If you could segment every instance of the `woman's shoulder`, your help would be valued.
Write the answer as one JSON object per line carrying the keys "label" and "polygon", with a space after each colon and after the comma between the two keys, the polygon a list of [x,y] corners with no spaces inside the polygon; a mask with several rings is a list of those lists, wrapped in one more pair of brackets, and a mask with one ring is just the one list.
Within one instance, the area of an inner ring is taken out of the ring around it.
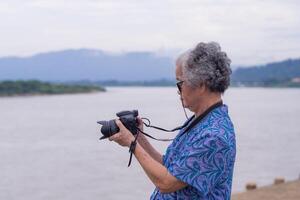
{"label": "woman's shoulder", "polygon": [[222,131],[227,131],[234,132],[234,127],[230,117],[228,113],[228,106],[226,105],[224,105],[214,110],[206,121],[206,128],[214,130],[215,132]]}
{"label": "woman's shoulder", "polygon": [[235,137],[234,127],[232,122],[228,114],[227,110],[227,106],[221,106],[223,107],[214,110],[203,122],[196,125],[190,132],[190,140],[202,140],[206,138],[211,138],[220,139],[227,138],[231,138],[231,139]]}

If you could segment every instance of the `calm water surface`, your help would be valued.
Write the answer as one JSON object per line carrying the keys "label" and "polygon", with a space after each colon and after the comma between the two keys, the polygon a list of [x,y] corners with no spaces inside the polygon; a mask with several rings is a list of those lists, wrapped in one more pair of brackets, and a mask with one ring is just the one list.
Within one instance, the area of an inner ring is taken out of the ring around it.
{"label": "calm water surface", "polygon": [[[148,199],[154,188],[135,159],[131,167],[127,169],[128,155],[128,150],[108,141],[99,141],[100,133],[96,120],[115,118],[115,113],[122,110],[131,109],[138,109],[141,116],[150,118],[153,124],[171,129],[181,124],[185,119],[177,93],[175,88],[140,88],[108,88],[108,92],[102,93],[69,95],[0,98],[0,199],[20,199],[27,200],[54,199],[69,200],[96,199],[115,200],[120,199],[133,200]],[[237,158],[234,174],[233,192],[243,191],[246,182],[255,181],[260,186],[272,183],[274,178],[279,176],[291,180],[297,179],[300,173],[300,105],[300,89],[291,89],[230,88],[224,96],[224,101],[229,107],[230,115],[235,125],[237,144]],[[176,133],[167,133],[146,129],[147,132],[162,138],[174,137]],[[152,141],[154,146],[164,153],[168,143]]]}

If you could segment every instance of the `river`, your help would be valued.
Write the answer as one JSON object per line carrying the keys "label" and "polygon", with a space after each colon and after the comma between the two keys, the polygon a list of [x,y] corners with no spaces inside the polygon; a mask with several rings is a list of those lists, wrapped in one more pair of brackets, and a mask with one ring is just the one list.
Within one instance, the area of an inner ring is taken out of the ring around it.
{"label": "river", "polygon": [[[112,87],[106,93],[21,97],[0,97],[0,199],[11,199],[36,200],[45,199],[66,200],[97,199],[114,200],[118,199],[133,200],[148,199],[154,187],[143,171],[138,162],[134,159],[131,167],[127,167],[129,156],[127,149],[107,140],[99,142],[100,128],[95,121],[116,118],[115,113],[122,110],[138,109],[141,116],[149,118],[153,124],[170,129],[180,125],[185,119],[183,111],[175,87]],[[223,97],[224,103],[228,105],[230,115],[235,126],[237,143],[237,158],[235,166],[233,184],[233,193],[243,191],[246,183],[254,181],[260,186],[271,184],[276,177],[283,177],[287,180],[293,180],[298,178],[300,173],[300,112],[300,89],[294,89],[234,88],[230,88]],[[167,138],[174,137],[176,133],[168,133],[145,129],[149,133],[161,138]],[[169,143],[152,141],[153,145],[163,153]]]}

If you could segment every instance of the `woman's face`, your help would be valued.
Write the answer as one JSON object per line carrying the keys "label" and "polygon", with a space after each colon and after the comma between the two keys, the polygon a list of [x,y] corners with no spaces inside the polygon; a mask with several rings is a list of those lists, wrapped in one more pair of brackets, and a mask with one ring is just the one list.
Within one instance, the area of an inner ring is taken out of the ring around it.
{"label": "woman's face", "polygon": [[178,92],[183,103],[183,106],[193,112],[196,112],[199,107],[199,104],[201,104],[201,98],[205,89],[204,87],[194,88],[188,85],[186,80],[184,79],[182,70],[181,66],[176,66],[176,76],[177,82],[181,83],[179,85],[180,89],[181,87],[181,93],[179,90]]}

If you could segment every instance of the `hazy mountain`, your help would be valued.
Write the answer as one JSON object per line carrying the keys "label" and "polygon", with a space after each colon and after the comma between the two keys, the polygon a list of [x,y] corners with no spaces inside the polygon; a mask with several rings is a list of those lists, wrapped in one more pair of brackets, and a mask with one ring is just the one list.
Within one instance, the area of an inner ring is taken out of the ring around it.
{"label": "hazy mountain", "polygon": [[278,83],[289,82],[296,78],[300,78],[300,59],[289,59],[280,62],[276,62],[267,64],[263,66],[256,66],[244,68],[239,68],[235,70],[232,76],[232,81],[236,83],[239,82],[239,83],[248,84],[254,84],[259,85],[260,83],[264,85],[265,85],[269,83],[273,84],[274,83]]}
{"label": "hazy mountain", "polygon": [[0,58],[0,80],[33,79],[37,79],[47,81],[57,81],[88,80],[117,80],[128,81],[163,79],[174,79],[174,65],[173,60],[169,57],[158,56],[150,52],[135,52],[117,55],[109,54],[99,50],[83,49],[78,50],[69,50],[39,54],[29,57],[10,57]]}
{"label": "hazy mountain", "polygon": [[[173,84],[175,78],[174,69],[174,62],[170,57],[164,56],[159,56],[150,52],[135,52],[117,55],[109,54],[99,50],[84,49],[78,50],[68,50],[38,54],[31,57],[10,57],[0,58],[0,80],[15,80],[20,79],[25,80],[32,79],[36,79],[44,81],[58,81],[62,82],[75,81],[80,81],[84,80],[93,82],[100,81],[99,83],[117,85],[137,83],[145,85],[154,85],[151,81],[156,80],[158,85],[169,85]],[[288,82],[295,78],[300,77],[300,59],[290,59],[284,61],[271,63],[261,66],[257,66],[238,68],[234,71],[231,77],[233,84],[254,85],[272,85],[284,82]]]}

